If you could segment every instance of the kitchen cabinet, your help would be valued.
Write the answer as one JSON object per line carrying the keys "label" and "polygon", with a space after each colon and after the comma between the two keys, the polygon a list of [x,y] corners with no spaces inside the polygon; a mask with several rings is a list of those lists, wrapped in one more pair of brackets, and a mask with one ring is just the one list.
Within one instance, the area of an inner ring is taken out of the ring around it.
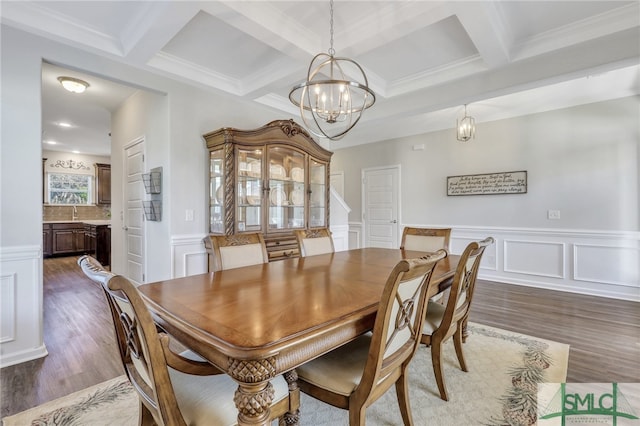
{"label": "kitchen cabinet", "polygon": [[293,230],[329,227],[329,166],[332,152],[325,150],[312,139],[307,131],[292,120],[277,120],[255,130],[242,130],[231,128],[223,128],[203,135],[209,152],[209,233],[220,235],[232,235],[247,232],[258,232],[263,233],[270,261],[299,255]]}
{"label": "kitchen cabinet", "polygon": [[110,164],[95,163],[96,171],[96,204],[101,205],[111,205],[111,175]]}
{"label": "kitchen cabinet", "polygon": [[110,243],[111,231],[109,225],[102,225],[88,224],[88,223],[84,225],[85,245],[85,253],[94,257],[104,266],[110,265],[110,257],[111,241]]}
{"label": "kitchen cabinet", "polygon": [[51,225],[49,224],[43,224],[43,257],[48,257],[52,255],[52,232]]}
{"label": "kitchen cabinet", "polygon": [[96,249],[96,225],[84,224],[84,250],[86,254],[90,255],[95,257]]}
{"label": "kitchen cabinet", "polygon": [[52,240],[52,255],[65,254],[72,254],[84,252],[85,239],[84,224],[80,222],[78,223],[57,223],[51,224]]}

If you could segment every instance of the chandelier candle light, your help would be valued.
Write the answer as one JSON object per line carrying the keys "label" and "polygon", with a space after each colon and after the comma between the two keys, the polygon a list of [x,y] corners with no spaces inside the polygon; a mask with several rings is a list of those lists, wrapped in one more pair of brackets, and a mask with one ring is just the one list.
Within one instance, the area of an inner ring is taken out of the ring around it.
{"label": "chandelier candle light", "polygon": [[[300,115],[305,125],[314,135],[332,140],[339,140],[358,123],[364,110],[372,106],[375,102],[375,94],[368,86],[368,80],[362,68],[354,61],[348,58],[335,57],[335,51],[333,47],[333,0],[330,0],[330,48],[327,53],[319,53],[312,60],[309,67],[306,81],[295,86],[290,91],[289,98],[292,103],[300,108]],[[362,82],[347,79],[349,75],[361,75]]]}
{"label": "chandelier candle light", "polygon": [[467,115],[467,106],[465,103],[464,108],[464,117],[457,121],[457,140],[465,142],[475,137],[475,129],[476,131],[475,123],[475,119],[472,117]]}

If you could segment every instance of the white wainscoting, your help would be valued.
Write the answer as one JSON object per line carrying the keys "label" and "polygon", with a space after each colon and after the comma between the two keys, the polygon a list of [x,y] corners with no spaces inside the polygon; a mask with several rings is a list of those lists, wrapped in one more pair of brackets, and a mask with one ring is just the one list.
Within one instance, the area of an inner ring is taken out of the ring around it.
{"label": "white wainscoting", "polygon": [[43,315],[42,258],[40,246],[0,247],[0,305],[1,313],[0,352],[0,368],[47,356],[47,352],[43,339],[43,328],[42,323]]}
{"label": "white wainscoting", "polygon": [[[406,224],[402,226],[423,227],[452,227],[451,253],[460,254],[469,242],[492,236],[496,242],[485,251],[479,274],[481,279],[583,294],[636,301],[640,301],[640,232],[596,231],[561,229],[543,229],[457,226],[418,224]],[[350,248],[361,247],[363,223],[350,222]]]}
{"label": "white wainscoting", "polygon": [[201,235],[180,235],[171,237],[171,256],[172,260],[171,271],[172,278],[182,277],[204,273],[208,272],[208,256],[202,240],[208,235],[206,233]]}
{"label": "white wainscoting", "polygon": [[349,249],[349,225],[338,225],[330,227],[331,232],[335,251],[344,251]]}
{"label": "white wainscoting", "polygon": [[[640,302],[640,232],[589,231],[579,230],[452,226],[451,253],[460,254],[469,242],[483,239],[489,235],[497,241],[485,251],[479,274],[481,279],[569,292],[629,300]],[[173,276],[177,277],[207,272],[207,254],[201,241],[205,235],[191,236],[172,237]],[[339,244],[347,244],[350,249],[363,247],[363,223],[350,221],[346,237],[343,228],[337,231],[332,228],[337,251]],[[447,227],[446,225],[407,224],[403,226],[428,227]]]}
{"label": "white wainscoting", "polygon": [[348,245],[349,249],[355,249],[363,247],[363,240],[364,236],[363,231],[363,222],[349,222],[348,239]]}

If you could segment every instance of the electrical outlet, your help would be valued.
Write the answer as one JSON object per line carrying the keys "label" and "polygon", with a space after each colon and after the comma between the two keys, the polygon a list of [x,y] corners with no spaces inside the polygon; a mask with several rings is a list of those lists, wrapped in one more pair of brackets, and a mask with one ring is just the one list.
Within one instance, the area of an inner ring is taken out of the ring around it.
{"label": "electrical outlet", "polygon": [[551,220],[559,220],[560,218],[560,211],[558,210],[548,210],[548,219]]}
{"label": "electrical outlet", "polygon": [[188,209],[186,210],[185,211],[185,221],[193,221],[194,219],[194,210],[192,209]]}

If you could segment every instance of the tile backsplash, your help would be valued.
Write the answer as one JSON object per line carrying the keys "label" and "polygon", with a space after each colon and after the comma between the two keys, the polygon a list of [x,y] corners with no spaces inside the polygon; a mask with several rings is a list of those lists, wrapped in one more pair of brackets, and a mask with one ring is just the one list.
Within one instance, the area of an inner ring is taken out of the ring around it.
{"label": "tile backsplash", "polygon": [[[111,219],[111,215],[110,206],[97,206],[94,205],[90,206],[77,206],[77,220],[107,220]],[[49,221],[72,220],[73,216],[73,206],[68,205],[64,206],[43,205],[43,221]]]}

